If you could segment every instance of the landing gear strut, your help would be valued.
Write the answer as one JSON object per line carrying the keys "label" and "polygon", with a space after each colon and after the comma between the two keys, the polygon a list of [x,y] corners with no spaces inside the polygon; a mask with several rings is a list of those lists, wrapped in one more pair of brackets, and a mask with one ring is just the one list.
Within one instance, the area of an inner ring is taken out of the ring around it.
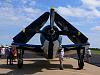
{"label": "landing gear strut", "polygon": [[18,68],[22,68],[23,64],[23,50],[22,49],[18,49],[17,52],[17,57],[18,61],[17,64]]}
{"label": "landing gear strut", "polygon": [[80,50],[82,49],[80,48],[77,49],[78,59],[78,63],[79,69],[78,67],[79,70],[83,69],[84,65],[84,59],[85,49]]}

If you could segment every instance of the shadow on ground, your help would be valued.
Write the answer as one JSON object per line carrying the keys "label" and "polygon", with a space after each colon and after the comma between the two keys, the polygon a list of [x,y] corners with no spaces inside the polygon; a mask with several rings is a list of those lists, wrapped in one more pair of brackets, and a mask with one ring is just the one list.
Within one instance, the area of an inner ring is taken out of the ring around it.
{"label": "shadow on ground", "polygon": [[[28,74],[26,75],[33,74],[34,74],[38,72],[43,72],[44,70],[42,69],[51,70],[59,70],[60,65],[58,64],[50,64],[49,61],[43,60],[39,61],[38,59],[38,61],[34,61],[34,63],[30,64],[24,64],[22,69],[18,69],[17,66],[18,65],[5,65],[7,64],[0,65],[0,68],[7,69],[9,69],[12,70],[7,73],[5,74],[0,74],[1,75],[23,75]],[[76,69],[74,68],[73,67],[73,66],[69,64],[64,64],[64,69]]]}
{"label": "shadow on ground", "polygon": [[[100,67],[100,55],[98,55],[92,54],[92,57],[90,58],[90,62],[85,62],[99,67]],[[73,54],[69,56],[72,58],[77,59],[77,54]]]}

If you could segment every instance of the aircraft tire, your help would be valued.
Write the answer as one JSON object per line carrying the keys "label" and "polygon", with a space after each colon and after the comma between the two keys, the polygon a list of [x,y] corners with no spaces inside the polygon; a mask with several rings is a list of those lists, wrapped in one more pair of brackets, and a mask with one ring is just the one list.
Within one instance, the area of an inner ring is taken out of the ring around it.
{"label": "aircraft tire", "polygon": [[18,59],[18,64],[17,65],[19,69],[21,69],[23,65],[23,59]]}
{"label": "aircraft tire", "polygon": [[84,61],[82,60],[78,60],[78,62],[79,70],[83,69],[84,63]]}

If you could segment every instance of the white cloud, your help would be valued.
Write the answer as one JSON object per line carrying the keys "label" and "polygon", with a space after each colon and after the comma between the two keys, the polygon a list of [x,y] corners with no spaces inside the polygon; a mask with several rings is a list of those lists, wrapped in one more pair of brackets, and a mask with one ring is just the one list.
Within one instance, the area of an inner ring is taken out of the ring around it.
{"label": "white cloud", "polygon": [[93,8],[100,7],[100,0],[80,0],[82,1],[84,6],[88,6],[89,8]]}
{"label": "white cloud", "polygon": [[36,5],[36,1],[34,0],[30,0],[29,5],[33,7],[34,6]]}
{"label": "white cloud", "polygon": [[20,0],[24,3],[22,4],[27,4],[27,2],[29,6],[35,6],[36,5],[36,1],[34,0]]}
{"label": "white cloud", "polygon": [[27,8],[23,8],[23,11],[27,17],[33,18],[40,15],[42,11],[39,9],[34,9],[31,7],[25,7]]}
{"label": "white cloud", "polygon": [[23,3],[26,4],[28,0],[22,0]]}
{"label": "white cloud", "polygon": [[60,6],[56,9],[61,15],[65,16],[69,16],[80,17],[92,19],[93,18],[99,18],[100,16],[100,11],[96,9],[96,7],[100,7],[100,0],[82,0],[82,5],[78,7],[74,7],[68,6],[66,7]]}
{"label": "white cloud", "polygon": [[92,28],[91,29],[91,30],[96,31],[100,31],[100,26],[96,26]]}
{"label": "white cloud", "polygon": [[[14,4],[9,3],[11,2],[6,1],[5,3],[1,3],[2,5],[2,7],[0,7],[0,19],[1,23],[0,21],[0,27],[3,25],[7,26],[8,25],[4,23],[9,23],[10,26],[10,24],[13,25],[11,24],[16,25],[21,25],[23,23],[29,24],[31,22],[35,19],[38,14],[38,17],[41,13],[41,10],[36,8],[28,7],[24,7],[26,6],[19,8],[17,8],[13,6]],[[28,0],[21,0],[23,1],[30,1]],[[35,1],[31,1],[34,2],[34,6],[35,5]],[[27,2],[23,2],[25,3]]]}
{"label": "white cloud", "polygon": [[[41,13],[35,10],[35,13],[33,10],[34,13],[31,12],[30,14],[28,11],[24,11],[24,8],[23,10],[19,9],[7,8],[3,8],[2,11],[0,7],[0,28],[5,27],[13,26],[17,26],[19,28],[23,27],[23,24],[26,28],[26,26],[32,22],[33,22],[37,15],[39,16],[40,14]],[[15,12],[18,11],[18,13]],[[9,14],[8,15],[8,13],[9,13]],[[25,15],[24,16],[24,14],[25,14]]]}
{"label": "white cloud", "polygon": [[3,40],[1,41],[0,42],[0,46],[1,44],[4,45],[8,44],[9,41],[9,46],[12,40],[13,35],[12,37],[12,35],[3,34],[1,35],[0,36],[0,40]]}
{"label": "white cloud", "polygon": [[[80,8],[65,7],[58,7],[57,10],[59,13],[65,16],[71,16],[82,17],[87,15],[89,15],[84,12],[86,11]],[[83,15],[83,13],[84,13],[84,14]]]}
{"label": "white cloud", "polygon": [[17,21],[19,19],[15,14],[13,10],[13,8],[3,7],[1,8],[0,9],[0,20],[4,21],[8,21],[9,19],[10,23],[12,21]]}
{"label": "white cloud", "polygon": [[31,13],[35,12],[34,11],[32,8],[24,8],[25,11]]}
{"label": "white cloud", "polygon": [[[37,8],[32,8],[31,5],[33,3],[29,2],[25,2],[28,3],[29,3],[29,5],[24,3],[21,3],[21,6],[20,3],[14,3],[16,4],[12,3],[10,3],[14,1],[9,0],[5,0],[5,2],[4,0],[2,4],[0,0],[0,6],[1,4],[0,9],[0,37],[1,35],[0,40],[3,40],[1,41],[0,42],[0,44],[4,44],[8,43],[7,44],[11,43],[13,37],[17,34],[18,34],[19,31],[23,29],[22,28],[27,26],[28,25],[33,21],[35,21],[33,20],[41,14],[41,10]],[[35,1],[33,1],[34,6],[35,5]],[[25,0],[27,1],[32,1],[30,0]],[[21,2],[24,1],[24,0],[21,0]],[[11,1],[11,2],[7,2],[7,1]],[[19,4],[19,6],[15,6],[17,5]],[[18,0],[14,0],[16,1]]]}
{"label": "white cloud", "polygon": [[100,38],[98,37],[100,37],[99,33],[91,32],[93,33],[88,33],[88,35],[87,33],[88,37],[90,43],[90,47],[100,48]]}

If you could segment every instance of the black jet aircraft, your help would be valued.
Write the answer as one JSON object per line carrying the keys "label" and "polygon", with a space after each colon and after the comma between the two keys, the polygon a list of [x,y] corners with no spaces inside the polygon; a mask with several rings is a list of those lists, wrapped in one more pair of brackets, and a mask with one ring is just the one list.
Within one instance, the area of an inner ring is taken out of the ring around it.
{"label": "black jet aircraft", "polygon": [[[46,12],[43,14],[28,26],[13,38],[13,41],[12,46],[15,46],[17,50],[18,66],[18,68],[21,68],[23,64],[23,58],[24,50],[29,49],[27,50],[34,49],[33,51],[40,52],[38,51],[44,52],[46,58],[48,59],[52,59],[56,57],[56,54],[57,52],[61,47],[64,48],[64,52],[68,51],[69,50],[75,50],[77,51],[78,59],[78,63],[79,69],[83,69],[84,65],[84,59],[85,49],[88,48],[89,48],[88,38],[82,33],[78,30],[72,25],[62,17],[52,8],[51,7],[50,12]],[[34,45],[26,44],[36,33],[40,33],[41,34],[40,37],[41,45]],[[74,44],[65,45],[61,45],[62,43],[62,37],[63,35],[68,37],[73,43]],[[50,15],[50,25],[45,26],[42,30],[40,30],[44,25],[47,21],[49,17]],[[62,65],[61,67],[61,69],[63,69]],[[60,64],[61,66],[62,64],[62,63]]]}

